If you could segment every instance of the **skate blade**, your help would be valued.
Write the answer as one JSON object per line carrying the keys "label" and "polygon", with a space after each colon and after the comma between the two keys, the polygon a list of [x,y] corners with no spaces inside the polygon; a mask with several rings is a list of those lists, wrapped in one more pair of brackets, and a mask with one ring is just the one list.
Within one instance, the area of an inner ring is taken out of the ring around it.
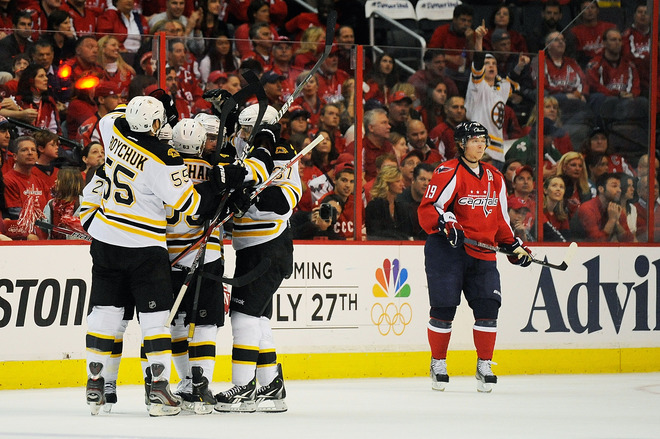
{"label": "skate blade", "polygon": [[150,416],[154,417],[165,416],[173,416],[179,414],[181,411],[181,407],[177,406],[171,406],[163,404],[157,404],[152,402],[149,407],[148,411]]}
{"label": "skate blade", "polygon": [[183,411],[190,412],[194,412],[195,410],[195,402],[187,401],[183,400],[182,403],[181,407]]}
{"label": "skate blade", "polygon": [[234,412],[247,413],[251,413],[256,412],[256,405],[255,401],[248,401],[240,403],[238,406],[234,404],[229,404],[217,403],[214,408],[214,410],[223,413]]}
{"label": "skate blade", "polygon": [[108,413],[110,413],[114,404],[115,403],[107,403],[103,405],[103,412]]}
{"label": "skate blade", "polygon": [[203,402],[196,402],[195,401],[193,410],[195,414],[202,415],[209,414],[213,413],[214,409],[214,405],[212,404],[207,404]]}
{"label": "skate blade", "polygon": [[491,383],[485,383],[479,380],[477,382],[477,388],[478,392],[483,393],[491,393],[493,388],[493,384]]}
{"label": "skate blade", "polygon": [[103,404],[99,404],[92,402],[88,402],[88,403],[90,410],[91,415],[94,416],[98,415],[101,409],[102,405]]}
{"label": "skate blade", "polygon": [[287,412],[288,408],[284,400],[266,400],[257,403],[257,411],[260,412],[270,413],[274,413]]}
{"label": "skate blade", "polygon": [[444,382],[432,382],[432,389],[436,391],[444,391],[446,387],[446,383]]}

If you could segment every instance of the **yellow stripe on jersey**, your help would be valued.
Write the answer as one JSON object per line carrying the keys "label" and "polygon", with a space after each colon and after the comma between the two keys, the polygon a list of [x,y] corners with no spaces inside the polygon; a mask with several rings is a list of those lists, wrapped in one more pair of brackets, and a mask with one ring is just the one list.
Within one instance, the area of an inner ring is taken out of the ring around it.
{"label": "yellow stripe on jersey", "polygon": [[157,162],[164,165],[165,163],[157,156],[148,150],[142,147],[136,143],[130,140],[126,137],[118,130],[116,125],[113,125],[113,133],[122,141],[126,143],[130,146],[136,149],[137,151],[146,155]]}
{"label": "yellow stripe on jersey", "polygon": [[162,228],[166,227],[166,220],[154,220],[150,218],[145,217],[136,215],[133,215],[123,212],[122,213],[104,208],[104,214],[111,215],[115,215],[132,220],[137,222],[144,223],[152,225],[156,227],[162,227]]}
{"label": "yellow stripe on jersey", "polygon": [[[253,237],[274,235],[279,233],[283,226],[286,226],[286,221],[278,219],[258,221],[245,217],[241,218],[234,218],[234,223],[240,225],[240,228],[235,227],[232,234],[234,238]],[[260,224],[262,227],[257,227],[251,228],[251,226],[255,226]],[[265,225],[271,227],[263,227]]]}
{"label": "yellow stripe on jersey", "polygon": [[108,225],[133,234],[142,236],[159,241],[164,243],[166,241],[165,234],[165,230],[158,232],[153,232],[146,230],[142,228],[137,224],[132,227],[123,223],[113,220],[105,216],[104,212],[98,209],[96,217]]}
{"label": "yellow stripe on jersey", "polygon": [[[199,194],[195,191],[193,186],[191,184],[182,195],[180,198],[172,207],[175,210],[180,211],[181,214],[185,215],[189,215],[194,213],[194,209],[190,209],[197,206],[199,202]],[[191,203],[186,211],[181,211],[182,207],[192,194],[193,199]]]}
{"label": "yellow stripe on jersey", "polygon": [[248,158],[244,162],[245,167],[251,172],[251,176],[253,180],[255,180],[257,184],[261,183],[266,180],[269,176],[268,172],[264,165],[261,161]]}
{"label": "yellow stripe on jersey", "polygon": [[299,201],[302,194],[299,186],[293,184],[288,182],[283,182],[278,185],[281,188],[282,192],[288,200],[290,205],[291,209],[295,208],[295,207]]}

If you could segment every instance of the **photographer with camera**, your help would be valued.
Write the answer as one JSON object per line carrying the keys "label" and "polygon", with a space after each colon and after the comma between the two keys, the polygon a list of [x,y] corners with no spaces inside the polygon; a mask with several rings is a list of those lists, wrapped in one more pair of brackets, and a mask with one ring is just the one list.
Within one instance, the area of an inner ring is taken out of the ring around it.
{"label": "photographer with camera", "polygon": [[290,220],[292,230],[294,239],[306,240],[319,239],[341,240],[346,239],[340,234],[336,233],[333,226],[342,212],[342,201],[339,195],[335,194],[330,194],[323,198],[323,202],[318,207],[313,208],[311,212],[301,211],[294,213]]}

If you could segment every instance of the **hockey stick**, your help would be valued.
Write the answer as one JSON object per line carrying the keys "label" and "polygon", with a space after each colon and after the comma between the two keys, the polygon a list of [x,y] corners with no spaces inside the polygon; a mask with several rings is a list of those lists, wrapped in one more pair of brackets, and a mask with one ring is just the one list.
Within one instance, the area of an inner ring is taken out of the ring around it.
{"label": "hockey stick", "polygon": [[[269,258],[264,258],[249,272],[239,277],[231,278],[222,277],[205,272],[203,273],[202,277],[207,278],[222,283],[230,285],[233,287],[242,287],[251,283],[267,272],[272,260]],[[188,271],[188,267],[178,265],[174,267]]]}
{"label": "hockey stick", "polygon": [[35,220],[35,226],[50,232],[60,233],[64,235],[70,236],[73,238],[90,242],[92,241],[92,237],[86,233],[74,230],[66,227],[60,226],[56,226],[47,222],[40,220]]}
{"label": "hockey stick", "polygon": [[[21,128],[26,129],[32,131],[44,131],[51,132],[50,130],[37,127],[21,121],[14,118],[8,117],[7,120],[11,123]],[[80,151],[83,149],[83,145],[78,142],[62,136],[58,135],[58,139],[60,143],[78,151]]]}
{"label": "hockey stick", "polygon": [[321,56],[310,70],[310,72],[294,90],[278,112],[277,119],[279,121],[289,109],[296,98],[300,96],[305,85],[307,84],[320,68],[322,64],[331,53],[334,37],[337,15],[337,11],[333,10],[329,12],[326,28],[326,34],[324,51]]}
{"label": "hockey stick", "polygon": [[[567,270],[569,264],[573,258],[578,247],[577,242],[572,242],[569,246],[565,254],[563,261],[559,264],[553,264],[543,260],[536,259],[532,257],[531,262],[544,266],[562,271]],[[517,254],[505,250],[497,246],[494,246],[468,238],[463,239],[465,243],[476,247],[501,253],[511,256],[518,256]]]}

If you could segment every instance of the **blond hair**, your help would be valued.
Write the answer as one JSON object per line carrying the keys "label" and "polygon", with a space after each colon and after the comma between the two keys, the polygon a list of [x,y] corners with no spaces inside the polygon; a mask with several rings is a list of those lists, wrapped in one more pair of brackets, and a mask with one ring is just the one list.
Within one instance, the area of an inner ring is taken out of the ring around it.
{"label": "blond hair", "polygon": [[578,180],[577,184],[581,193],[585,194],[590,192],[590,185],[589,187],[586,165],[584,158],[580,153],[573,151],[567,153],[562,156],[557,164],[557,168],[556,175],[558,176],[565,175],[564,170],[564,166],[574,159],[580,159],[583,165],[581,174]]}
{"label": "blond hair", "polygon": [[373,198],[387,198],[389,184],[400,180],[402,176],[400,169],[396,166],[387,165],[382,167],[378,173],[375,181],[370,193]]}

